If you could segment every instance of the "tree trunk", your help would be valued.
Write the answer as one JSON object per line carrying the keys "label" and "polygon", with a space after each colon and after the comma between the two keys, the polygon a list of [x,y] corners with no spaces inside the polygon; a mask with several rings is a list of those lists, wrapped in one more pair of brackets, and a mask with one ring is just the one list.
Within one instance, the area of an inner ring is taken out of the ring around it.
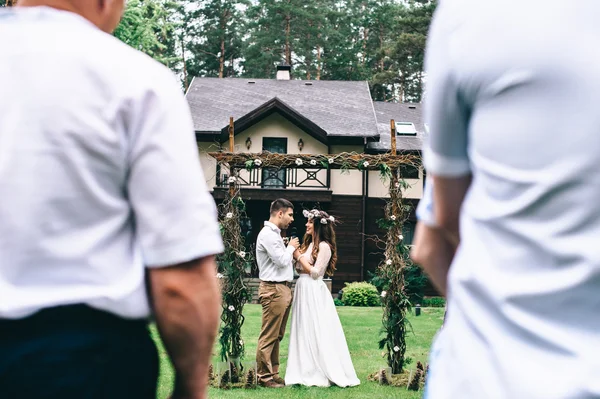
{"label": "tree trunk", "polygon": [[286,30],[285,51],[285,59],[287,64],[290,65],[292,64],[291,59],[290,36],[291,30],[291,18],[289,14],[288,14],[285,19],[286,19]]}
{"label": "tree trunk", "polygon": [[221,17],[220,26],[221,30],[220,45],[219,68],[219,78],[223,78],[224,76],[225,51],[225,31],[226,25],[227,13],[226,13]]}
{"label": "tree trunk", "polygon": [[181,38],[181,43],[182,57],[183,65],[184,85],[184,92],[187,92],[189,86],[187,68],[186,64],[185,51],[183,36]]}
{"label": "tree trunk", "polygon": [[317,49],[317,63],[316,80],[320,80],[321,76],[321,48],[318,44]]}

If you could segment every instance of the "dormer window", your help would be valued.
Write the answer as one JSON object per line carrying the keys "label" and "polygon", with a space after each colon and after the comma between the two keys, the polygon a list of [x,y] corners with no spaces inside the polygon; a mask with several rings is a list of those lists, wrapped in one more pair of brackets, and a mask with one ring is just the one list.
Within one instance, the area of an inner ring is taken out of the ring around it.
{"label": "dormer window", "polygon": [[409,122],[396,122],[396,131],[397,135],[402,136],[416,136],[417,132],[417,131],[414,124]]}

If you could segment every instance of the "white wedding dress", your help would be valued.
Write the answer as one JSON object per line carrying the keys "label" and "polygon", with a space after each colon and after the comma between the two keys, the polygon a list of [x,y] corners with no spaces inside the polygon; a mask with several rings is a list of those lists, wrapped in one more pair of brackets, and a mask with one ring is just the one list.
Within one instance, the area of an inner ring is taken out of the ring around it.
{"label": "white wedding dress", "polygon": [[[327,387],[331,385],[336,385],[342,387],[355,386],[360,384],[353,366],[343,330],[330,292],[323,280],[323,276],[331,258],[331,250],[328,244],[320,242],[318,256],[311,274],[301,274],[297,281],[293,298],[288,359],[285,377],[286,385],[298,384],[308,386],[316,386]],[[311,263],[312,243],[303,255]]]}

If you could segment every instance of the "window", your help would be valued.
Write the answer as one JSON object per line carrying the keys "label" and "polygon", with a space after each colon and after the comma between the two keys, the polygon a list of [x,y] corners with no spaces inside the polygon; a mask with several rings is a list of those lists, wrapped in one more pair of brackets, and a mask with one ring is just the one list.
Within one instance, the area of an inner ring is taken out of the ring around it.
{"label": "window", "polygon": [[406,221],[403,225],[403,243],[406,245],[412,245],[414,237],[415,227],[415,222],[411,221]]}
{"label": "window", "polygon": [[400,178],[407,179],[419,179],[419,170],[417,167],[410,165],[402,165],[399,169]]}
{"label": "window", "polygon": [[[266,188],[285,188],[286,184],[286,170],[278,168],[262,168],[262,186]],[[263,138],[263,151],[267,151],[273,153],[287,154],[287,138]]]}
{"label": "window", "polygon": [[407,122],[397,122],[395,126],[396,126],[396,134],[406,136],[404,135],[412,136],[416,136],[417,132],[415,127],[413,123]]}

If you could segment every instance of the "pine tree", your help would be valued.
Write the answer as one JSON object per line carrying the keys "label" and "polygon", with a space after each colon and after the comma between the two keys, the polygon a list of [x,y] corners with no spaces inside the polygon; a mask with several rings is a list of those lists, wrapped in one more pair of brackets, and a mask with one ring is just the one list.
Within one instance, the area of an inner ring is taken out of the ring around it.
{"label": "pine tree", "polygon": [[118,38],[132,47],[145,53],[173,69],[176,69],[179,59],[177,52],[176,42],[177,16],[181,11],[179,3],[167,0],[129,0],[121,22],[113,34]]}
{"label": "pine tree", "polygon": [[242,42],[241,38],[243,30],[243,17],[241,11],[250,4],[248,0],[187,0],[189,10],[185,17],[186,35],[188,42],[185,47],[190,52],[190,57],[185,64],[190,74],[197,76],[219,77],[219,78],[236,76],[239,72],[236,66],[240,62]]}

